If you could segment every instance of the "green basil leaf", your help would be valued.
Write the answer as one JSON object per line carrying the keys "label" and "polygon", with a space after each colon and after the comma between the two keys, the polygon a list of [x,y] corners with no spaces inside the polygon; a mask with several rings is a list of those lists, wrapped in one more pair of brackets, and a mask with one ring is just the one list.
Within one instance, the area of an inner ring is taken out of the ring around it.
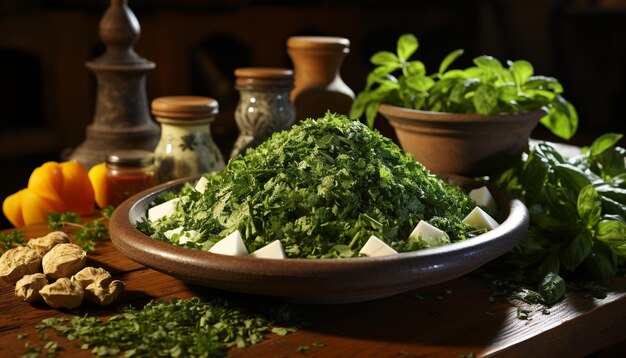
{"label": "green basil leaf", "polygon": [[616,268],[611,259],[606,255],[611,255],[611,252],[606,253],[594,247],[592,254],[588,256],[584,263],[587,270],[592,274],[594,278],[600,282],[607,282],[616,276]]}
{"label": "green basil leaf", "polygon": [[617,201],[605,196],[601,196],[602,203],[602,207],[605,213],[608,214],[618,215],[622,217],[626,218],[626,204]]}
{"label": "green basil leaf", "polygon": [[558,80],[552,77],[544,76],[531,76],[523,85],[523,89],[543,89],[550,90],[558,94],[562,93],[563,89],[562,85],[558,81]]}
{"label": "green basil leaf", "polygon": [[373,64],[378,65],[390,65],[400,63],[400,61],[396,55],[389,51],[381,51],[376,53],[370,58],[370,62]]}
{"label": "green basil leaf", "polygon": [[465,71],[457,69],[453,69],[446,72],[441,75],[442,80],[443,79],[462,79],[464,80],[468,78]]}
{"label": "green basil leaf", "polygon": [[518,92],[517,87],[513,84],[505,84],[498,88],[499,92],[498,96],[499,100],[503,101],[507,101],[516,100],[518,97]]}
{"label": "green basil leaf", "polygon": [[[439,67],[439,74],[440,76],[444,74],[447,70],[450,65],[459,57],[463,54],[464,50],[462,49],[458,49],[449,53],[444,59],[441,63]],[[453,75],[455,74],[450,74],[450,71],[448,71],[448,74]]]}
{"label": "green basil leaf", "polygon": [[560,258],[561,262],[566,269],[573,271],[578,268],[591,253],[592,251],[592,239],[586,230],[575,235],[562,249]]}
{"label": "green basil leaf", "polygon": [[531,282],[538,282],[544,278],[547,274],[551,273],[558,273],[560,269],[560,262],[559,257],[557,253],[551,252],[542,262],[535,270],[532,274],[530,278]]}
{"label": "green basil leaf", "polygon": [[407,73],[409,76],[416,75],[424,76],[426,74],[426,70],[424,64],[420,61],[411,61],[407,63],[406,67]]}
{"label": "green basil leaf", "polygon": [[355,120],[360,118],[365,110],[365,106],[370,102],[372,95],[368,92],[360,92],[356,97],[351,107],[349,114],[350,118]]}
{"label": "green basil leaf", "polygon": [[612,247],[620,246],[626,244],[626,225],[623,221],[615,220],[601,220],[598,224],[596,230],[597,231],[596,238],[601,241]]}
{"label": "green basil leaf", "polygon": [[372,128],[374,127],[374,123],[378,112],[379,103],[371,103],[367,105],[365,110],[366,118],[367,123],[368,127]]}
{"label": "green basil leaf", "polygon": [[[603,178],[616,178],[623,177],[626,172],[626,149],[621,147],[613,147],[604,150],[601,154],[595,156],[596,166],[596,170]],[[619,185],[623,187],[625,185]]]}
{"label": "green basil leaf", "polygon": [[498,99],[498,92],[494,86],[486,84],[482,84],[477,87],[472,101],[476,109],[476,112],[480,114],[491,114],[494,108],[496,107]]}
{"label": "green basil leaf", "polygon": [[576,110],[569,102],[559,95],[555,99],[548,114],[541,118],[540,122],[554,134],[564,139],[569,140],[576,132],[578,125],[578,116]]}
{"label": "green basil leaf", "polygon": [[541,281],[539,285],[539,291],[544,301],[547,305],[551,305],[557,302],[563,298],[565,294],[566,290],[566,286],[564,281],[557,273],[553,272],[548,272]]}
{"label": "green basil leaf", "polygon": [[623,136],[623,134],[613,133],[607,133],[597,138],[592,144],[590,148],[590,154],[594,156],[600,155],[608,149],[616,145]]}
{"label": "green basil leaf", "polygon": [[602,210],[602,202],[600,196],[592,185],[586,185],[580,192],[578,196],[577,210],[582,220],[586,223],[589,228],[591,228],[597,224],[600,219]]}
{"label": "green basil leaf", "polygon": [[510,62],[509,67],[514,79],[515,83],[516,84],[521,86],[533,75],[534,71],[533,67],[528,61],[522,60],[517,60],[519,61]]}
{"label": "green basil leaf", "polygon": [[539,89],[529,89],[524,92],[524,93],[530,97],[534,102],[547,104],[547,103],[551,102],[555,99],[557,95],[551,91]]}
{"label": "green basil leaf", "polygon": [[503,67],[499,60],[491,56],[485,55],[477,57],[472,61],[481,69],[493,72],[500,72],[503,68]]}
{"label": "green basil leaf", "polygon": [[407,87],[415,91],[422,92],[428,91],[435,83],[433,79],[429,77],[420,75],[415,75],[409,76],[403,78],[405,81]]}
{"label": "green basil leaf", "polygon": [[570,164],[558,163],[554,168],[557,175],[561,181],[563,185],[571,190],[576,193],[578,193],[585,187],[591,184],[591,182],[586,174],[580,169]]}
{"label": "green basil leaf", "polygon": [[376,83],[381,83],[385,81],[389,80],[388,75],[402,66],[398,63],[390,63],[392,64],[387,64],[376,67],[373,71],[369,73],[367,79],[366,90],[369,90]]}
{"label": "green basil leaf", "polygon": [[400,60],[404,61],[408,60],[417,49],[419,45],[417,39],[414,35],[410,34],[404,34],[398,39],[397,46],[397,53]]}
{"label": "green basil leaf", "polygon": [[608,184],[603,184],[595,187],[596,191],[601,195],[612,199],[618,202],[626,203],[626,189],[615,186]]}

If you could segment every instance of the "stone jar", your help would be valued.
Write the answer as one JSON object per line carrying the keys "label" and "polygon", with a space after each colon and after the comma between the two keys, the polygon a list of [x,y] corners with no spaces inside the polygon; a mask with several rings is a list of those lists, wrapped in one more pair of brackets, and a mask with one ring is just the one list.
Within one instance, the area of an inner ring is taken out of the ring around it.
{"label": "stone jar", "polygon": [[295,121],[295,108],[288,95],[293,86],[293,71],[289,69],[277,68],[240,68],[235,70],[236,82],[236,87],[240,94],[240,99],[235,111],[235,119],[240,133],[232,149],[231,157],[244,153],[249,148],[254,148],[270,137],[275,132],[289,129]]}
{"label": "stone jar", "polygon": [[321,117],[328,111],[344,115],[348,114],[355,97],[354,92],[345,84],[340,75],[341,64],[349,51],[350,42],[347,38],[335,37],[305,36],[294,36],[287,39],[287,51],[293,63],[295,79],[295,86],[290,96],[296,108],[297,120]]}
{"label": "stone jar", "polygon": [[152,101],[152,113],[161,126],[161,138],[155,150],[156,181],[160,183],[179,178],[198,175],[221,170],[224,166],[224,161],[221,152],[211,137],[210,125],[218,112],[218,102],[213,98],[194,96],[171,96],[157,98]]}

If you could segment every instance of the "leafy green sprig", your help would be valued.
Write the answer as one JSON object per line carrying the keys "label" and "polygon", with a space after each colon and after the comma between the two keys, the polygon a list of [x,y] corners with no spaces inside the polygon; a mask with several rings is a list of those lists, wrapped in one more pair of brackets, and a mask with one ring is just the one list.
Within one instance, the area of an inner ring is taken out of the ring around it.
{"label": "leafy green sprig", "polygon": [[463,69],[447,69],[464,52],[460,48],[447,55],[439,66],[438,72],[428,75],[424,64],[418,60],[409,60],[419,46],[417,38],[411,34],[404,34],[398,39],[396,53],[381,51],[374,54],[371,58],[371,63],[377,66],[368,76],[364,90],[357,95],[350,112],[350,118],[359,118],[365,113],[368,126],[373,127],[379,105],[383,103],[409,108],[440,112],[489,114],[516,113],[543,109],[548,113],[541,119],[541,123],[556,135],[565,139],[571,138],[576,132],[578,125],[578,116],[574,106],[562,96],[563,87],[555,78],[535,75],[533,66],[526,60],[508,61],[506,67],[497,59],[487,55],[476,57],[472,62],[476,65]]}
{"label": "leafy green sprig", "polygon": [[12,230],[11,232],[5,233],[0,233],[0,255],[9,250],[15,247],[25,245],[24,239],[24,235],[22,230]]}
{"label": "leafy green sprig", "polygon": [[105,208],[101,211],[102,217],[86,223],[82,223],[79,214],[69,211],[58,213],[54,212],[47,215],[48,226],[52,229],[60,229],[64,227],[72,227],[77,229],[73,233],[75,243],[80,246],[86,251],[90,251],[94,250],[97,243],[102,241],[109,236],[108,229],[103,221],[109,219],[114,209],[111,205]]}
{"label": "leafy green sprig", "polygon": [[539,144],[529,152],[526,160],[502,175],[497,181],[503,187],[519,196],[529,209],[531,220],[529,232],[518,246],[504,256],[504,261],[528,273],[526,279],[535,283],[550,273],[563,273],[575,272],[587,274],[599,282],[606,282],[615,276],[618,267],[626,258],[626,149],[614,145],[622,138],[622,134],[607,134],[595,140],[591,146],[583,149],[581,156],[568,160],[564,159],[551,145]]}

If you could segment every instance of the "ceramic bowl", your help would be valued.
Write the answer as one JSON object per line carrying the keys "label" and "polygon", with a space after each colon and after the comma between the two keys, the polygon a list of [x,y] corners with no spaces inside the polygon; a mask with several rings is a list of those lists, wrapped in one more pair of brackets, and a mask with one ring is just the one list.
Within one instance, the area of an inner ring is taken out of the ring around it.
{"label": "ceramic bowl", "polygon": [[454,174],[472,177],[491,175],[501,172],[520,160],[523,151],[526,147],[531,133],[545,113],[541,110],[515,114],[486,115],[446,113],[415,110],[390,105],[380,104],[379,111],[390,123],[394,129],[403,150],[414,155],[415,159],[433,172],[441,174]]}
{"label": "ceramic bowl", "polygon": [[338,259],[263,259],[246,256],[227,256],[177,246],[156,240],[142,233],[133,224],[145,217],[147,209],[156,197],[166,191],[178,191],[183,184],[192,179],[182,179],[160,185],[129,198],[115,210],[110,220],[110,236],[115,248],[134,261],[192,284],[243,293],[267,296],[290,302],[321,304],[345,303],[372,300],[389,296],[452,279],[468,273],[508,251],[521,240],[527,230],[529,221],[528,211],[522,202],[507,196],[504,192],[491,188],[495,198],[506,218],[499,227],[487,233],[468,240],[440,247],[382,257],[369,257]]}

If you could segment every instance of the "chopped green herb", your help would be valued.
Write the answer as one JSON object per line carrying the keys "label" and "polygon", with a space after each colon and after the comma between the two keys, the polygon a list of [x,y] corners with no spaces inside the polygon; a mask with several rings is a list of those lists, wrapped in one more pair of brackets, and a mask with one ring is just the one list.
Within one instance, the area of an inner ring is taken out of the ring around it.
{"label": "chopped green herb", "polygon": [[564,280],[558,275],[550,271],[539,284],[539,292],[545,304],[550,305],[555,303],[565,296],[566,286]]}
{"label": "chopped green herb", "polygon": [[316,341],[317,342],[313,342],[313,346],[317,348],[325,347],[326,345],[326,344],[322,342]]}
{"label": "chopped green herb", "polygon": [[80,215],[76,213],[67,211],[60,213],[53,212],[48,214],[47,218],[48,222],[48,226],[52,229],[60,229],[66,226],[74,227],[79,229],[73,232],[75,243],[80,246],[86,251],[92,251],[98,242],[102,241],[108,237],[109,233],[107,228],[103,222],[105,219],[109,219],[114,208],[110,206],[101,210],[101,214],[104,216],[87,223],[81,223]]}
{"label": "chopped green herb", "polygon": [[0,233],[0,255],[9,250],[13,248],[24,244],[24,238],[22,230],[14,230],[8,233]]}
{"label": "chopped green herb", "polygon": [[297,348],[297,350],[298,352],[303,353],[310,350],[311,348],[310,346],[306,345],[302,345]]}
{"label": "chopped green herb", "polygon": [[21,340],[26,338],[30,335],[27,333],[20,333],[17,335],[17,339]]}
{"label": "chopped green herb", "polygon": [[157,239],[170,242],[164,232],[181,227],[199,232],[200,238],[183,244],[190,248],[207,249],[232,232],[239,230],[249,251],[254,251],[279,238],[288,258],[311,258],[354,257],[372,234],[400,252],[424,248],[424,242],[408,239],[410,233],[422,218],[445,232],[453,242],[467,239],[484,232],[463,224],[462,219],[477,205],[461,189],[447,184],[424,168],[389,139],[359,122],[328,113],[324,118],[307,120],[293,127],[290,131],[278,132],[260,146],[230,160],[224,171],[207,176],[206,190],[201,194],[188,184],[178,195],[181,199],[174,214],[154,223],[145,221],[138,225],[139,229]]}
{"label": "chopped green herb", "polygon": [[[198,298],[193,298],[188,300],[174,299],[170,301],[151,301],[142,309],[127,307],[123,308],[120,314],[105,321],[89,316],[74,316],[68,319],[51,318],[43,320],[41,325],[35,327],[39,330],[50,328],[70,339],[79,339],[82,343],[81,349],[92,349],[92,353],[97,356],[109,356],[124,353],[124,357],[143,356],[223,356],[226,350],[234,346],[241,348],[262,341],[267,333],[274,331],[268,327],[275,323],[277,317],[285,318],[285,311],[275,312],[265,315],[250,313],[241,307],[237,307],[224,300],[216,299],[205,301]],[[285,329],[285,335],[294,329]]]}

